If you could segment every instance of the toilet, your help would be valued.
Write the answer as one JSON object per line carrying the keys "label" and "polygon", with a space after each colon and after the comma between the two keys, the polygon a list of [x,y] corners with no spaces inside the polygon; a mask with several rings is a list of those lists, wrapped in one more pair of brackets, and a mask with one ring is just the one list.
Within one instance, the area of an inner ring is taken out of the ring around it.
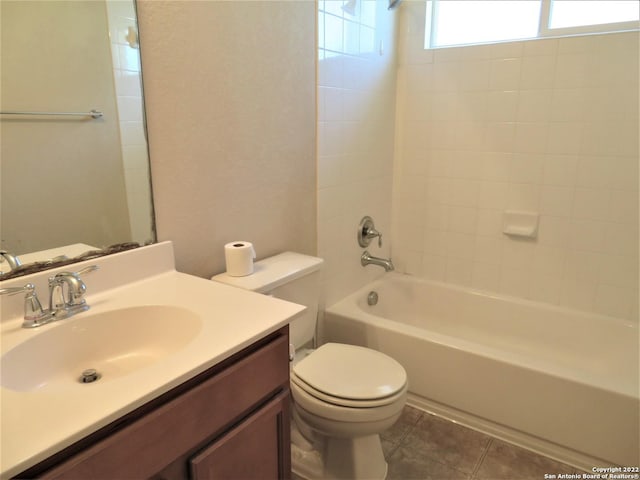
{"label": "toilet", "polygon": [[254,263],[254,274],[241,277],[232,277],[225,273],[214,276],[212,280],[304,305],[308,308],[302,315],[293,319],[290,325],[291,358],[290,385],[293,399],[292,444],[292,470],[297,476],[307,479],[385,479],[387,471],[387,464],[383,455],[379,434],[393,425],[399,417],[406,402],[407,388],[407,376],[403,367],[389,356],[368,348],[337,343],[328,343],[312,350],[316,328],[322,259],[291,252],[285,252]]}

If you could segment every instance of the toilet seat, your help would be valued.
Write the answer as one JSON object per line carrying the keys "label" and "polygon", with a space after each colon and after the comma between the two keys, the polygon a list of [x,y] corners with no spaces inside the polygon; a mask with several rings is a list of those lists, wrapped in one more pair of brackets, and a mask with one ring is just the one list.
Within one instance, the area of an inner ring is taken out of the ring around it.
{"label": "toilet seat", "polygon": [[337,396],[333,396],[317,390],[303,381],[292,372],[291,375],[291,382],[301,390],[310,396],[316,399],[326,403],[341,407],[362,408],[369,408],[385,406],[394,403],[400,398],[405,396],[406,388],[402,388],[394,394],[383,398],[368,400],[354,400]]}
{"label": "toilet seat", "polygon": [[371,349],[352,345],[328,343],[323,345],[295,365],[291,372],[291,381],[308,394],[320,400],[334,405],[355,408],[370,408],[392,404],[405,395],[407,387],[407,378],[405,370],[398,362],[384,354]]}

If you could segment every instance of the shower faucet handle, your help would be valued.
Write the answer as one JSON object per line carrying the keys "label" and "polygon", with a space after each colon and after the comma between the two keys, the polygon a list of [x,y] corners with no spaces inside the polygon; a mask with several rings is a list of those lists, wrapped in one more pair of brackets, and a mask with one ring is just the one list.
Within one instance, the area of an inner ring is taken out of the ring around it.
{"label": "shower faucet handle", "polygon": [[372,239],[376,237],[378,238],[378,246],[381,247],[382,247],[382,233],[378,232],[377,230],[373,229],[373,230],[369,232],[368,237]]}
{"label": "shower faucet handle", "polygon": [[373,238],[378,238],[378,246],[381,247],[382,245],[382,233],[376,230],[373,219],[368,216],[364,216],[359,225],[357,233],[358,243],[361,247],[365,248],[369,246]]}

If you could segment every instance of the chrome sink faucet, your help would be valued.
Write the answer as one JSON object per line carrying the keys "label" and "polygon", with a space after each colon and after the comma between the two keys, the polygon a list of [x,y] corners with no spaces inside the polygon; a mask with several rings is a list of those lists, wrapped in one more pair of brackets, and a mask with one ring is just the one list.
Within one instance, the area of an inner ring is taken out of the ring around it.
{"label": "chrome sink faucet", "polygon": [[372,256],[366,249],[361,256],[361,265],[364,266],[371,264],[383,267],[387,273],[394,270],[394,266],[391,259],[386,259]]}
{"label": "chrome sink faucet", "polygon": [[[89,307],[86,303],[84,296],[86,290],[86,286],[80,276],[98,269],[97,265],[93,265],[83,269],[78,272],[61,272],[49,278],[49,310],[56,319],[66,318],[82,311],[86,311]],[[64,290],[65,285],[67,288],[67,296],[65,299]]]}
{"label": "chrome sink faucet", "polygon": [[8,251],[4,250],[0,250],[0,261],[6,261],[8,265],[10,271],[15,269],[20,266],[21,266],[21,262],[18,257],[18,256],[10,254]]}
{"label": "chrome sink faucet", "polygon": [[[43,309],[35,291],[35,287],[32,283],[28,283],[22,287],[12,287],[0,289],[0,295],[13,295],[25,292],[23,328],[34,328],[58,320],[70,317],[89,308],[84,297],[86,286],[80,276],[98,269],[98,265],[91,265],[77,272],[61,272],[48,279],[49,290],[49,309]],[[65,298],[65,287],[68,293]]]}

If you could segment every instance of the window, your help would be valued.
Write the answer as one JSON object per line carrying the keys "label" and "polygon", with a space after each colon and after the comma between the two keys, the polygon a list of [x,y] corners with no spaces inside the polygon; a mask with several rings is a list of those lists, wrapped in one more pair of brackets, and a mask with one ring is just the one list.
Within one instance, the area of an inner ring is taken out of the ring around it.
{"label": "window", "polygon": [[553,36],[638,29],[640,17],[640,3],[636,0],[428,0],[427,7],[425,37],[425,48],[432,48],[504,41]]}

